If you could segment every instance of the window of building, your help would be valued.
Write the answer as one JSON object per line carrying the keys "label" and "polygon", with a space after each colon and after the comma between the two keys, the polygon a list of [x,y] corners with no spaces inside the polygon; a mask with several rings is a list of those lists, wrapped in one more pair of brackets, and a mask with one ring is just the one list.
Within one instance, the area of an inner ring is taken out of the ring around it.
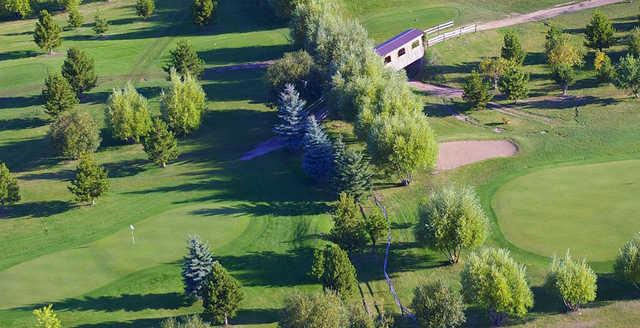
{"label": "window of building", "polygon": [[391,56],[386,56],[384,60],[384,63],[387,64],[391,62],[392,60]]}
{"label": "window of building", "polygon": [[398,52],[398,57],[400,57],[406,54],[406,52],[405,48],[401,48]]}
{"label": "window of building", "polygon": [[412,49],[414,49],[420,46],[420,40],[415,40],[412,44]]}

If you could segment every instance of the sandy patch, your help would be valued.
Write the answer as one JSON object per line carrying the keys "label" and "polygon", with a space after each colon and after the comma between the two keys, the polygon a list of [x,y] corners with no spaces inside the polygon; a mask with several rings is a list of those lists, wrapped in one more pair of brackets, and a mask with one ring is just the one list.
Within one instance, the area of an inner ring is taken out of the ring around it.
{"label": "sandy patch", "polygon": [[504,140],[494,140],[490,141],[459,141],[440,143],[439,156],[437,166],[437,170],[448,170],[489,159],[503,157],[511,157],[518,153],[518,147],[512,142]]}

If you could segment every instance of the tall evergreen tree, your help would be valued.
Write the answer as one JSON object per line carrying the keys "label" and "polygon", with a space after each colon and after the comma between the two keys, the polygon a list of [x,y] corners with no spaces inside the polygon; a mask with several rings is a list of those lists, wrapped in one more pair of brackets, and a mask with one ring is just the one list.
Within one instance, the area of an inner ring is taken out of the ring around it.
{"label": "tall evergreen tree", "polygon": [[4,2],[0,2],[0,4],[4,4],[4,9],[8,12],[15,14],[19,18],[23,19],[30,15],[32,11],[30,0],[5,0]]}
{"label": "tall evergreen tree", "polygon": [[190,297],[196,298],[201,296],[202,289],[204,288],[206,279],[211,271],[214,260],[208,244],[202,241],[197,235],[189,236],[188,245],[188,254],[184,257],[182,267],[182,278],[185,288],[185,294]]}
{"label": "tall evergreen tree", "polygon": [[359,201],[363,199],[371,190],[373,173],[371,166],[365,152],[348,149],[339,137],[334,144],[334,160],[335,174],[333,178],[333,188],[337,194],[345,193]]}
{"label": "tall evergreen tree", "polygon": [[49,305],[33,310],[33,313],[36,319],[36,323],[35,328],[62,328],[62,322],[58,319],[57,314],[53,311],[52,304]]}
{"label": "tall evergreen tree", "polygon": [[89,154],[83,154],[76,169],[75,177],[67,188],[75,195],[76,200],[82,202],[90,202],[92,206],[96,204],[96,199],[109,190],[109,184],[106,170],[97,164],[93,156]]}
{"label": "tall evergreen tree", "polygon": [[61,33],[61,29],[59,25],[54,21],[52,17],[47,10],[42,10],[39,15],[34,32],[34,42],[42,49],[48,51],[49,55],[53,54],[53,50],[58,47],[62,44]]}
{"label": "tall evergreen tree", "polygon": [[320,125],[313,116],[309,116],[307,123],[306,132],[303,141],[303,147],[304,151],[302,164],[304,172],[319,182],[325,182],[333,173],[333,149],[332,144],[328,137]]}
{"label": "tall evergreen tree", "polygon": [[590,48],[602,51],[603,49],[608,48],[612,45],[615,39],[614,34],[615,34],[615,30],[610,20],[600,11],[596,9],[591,21],[587,26],[585,32],[585,36],[586,40],[585,45]]}
{"label": "tall evergreen tree", "polygon": [[561,39],[563,34],[562,35],[562,30],[555,26],[556,25],[551,25],[547,31],[547,32],[545,36],[545,54],[548,58],[552,50],[557,46]]}
{"label": "tall evergreen tree", "polygon": [[506,95],[509,100],[517,101],[518,100],[524,98],[528,95],[528,90],[529,74],[526,73],[521,69],[517,67],[510,67],[501,78],[499,82],[499,87],[501,92]]}
{"label": "tall evergreen tree", "polygon": [[280,93],[278,111],[278,122],[274,128],[274,132],[283,139],[287,148],[292,151],[298,150],[302,144],[302,140],[304,135],[306,113],[304,109],[306,102],[300,96],[293,85],[294,84],[287,84],[284,90]]}
{"label": "tall evergreen tree", "polygon": [[153,0],[137,0],[136,3],[136,14],[141,17],[145,19],[149,18],[153,13],[155,9],[155,1]]}
{"label": "tall evergreen tree", "polygon": [[44,109],[51,117],[56,117],[60,114],[73,108],[79,101],[73,89],[67,80],[59,73],[55,73],[49,75],[45,80],[45,85],[42,91],[42,96],[44,103]]}
{"label": "tall evergreen tree", "polygon": [[164,72],[170,73],[173,68],[179,75],[184,75],[188,73],[195,77],[200,76],[203,70],[204,62],[199,57],[192,44],[185,40],[179,40],[175,49],[171,50],[169,60],[163,68]]}
{"label": "tall evergreen tree", "polygon": [[196,25],[202,26],[207,25],[211,22],[212,18],[217,6],[217,0],[194,0],[193,7],[193,18]]}
{"label": "tall evergreen tree", "polygon": [[322,283],[324,289],[335,292],[343,299],[349,299],[357,290],[358,283],[355,268],[349,259],[347,252],[343,250],[338,245],[332,245],[321,251],[314,252],[313,266],[310,274]]}
{"label": "tall evergreen tree", "polygon": [[472,110],[482,110],[486,109],[487,105],[491,100],[493,96],[490,94],[489,90],[490,88],[488,84],[484,82],[482,76],[474,69],[466,80],[463,88],[464,92],[462,98],[468,105]]}
{"label": "tall evergreen tree", "polygon": [[143,143],[145,152],[146,152],[150,160],[164,168],[168,162],[178,158],[178,145],[173,133],[168,129],[168,125],[158,117],[153,120],[153,125],[149,135],[145,138]]}
{"label": "tall evergreen tree", "polygon": [[332,213],[333,225],[330,234],[332,240],[341,247],[348,251],[353,251],[362,249],[367,243],[367,231],[364,219],[356,202],[355,199],[344,193],[341,193],[335,205]]}
{"label": "tall evergreen tree", "polygon": [[217,322],[222,323],[227,327],[229,324],[229,319],[235,316],[243,297],[240,283],[228,273],[226,269],[216,260],[213,264],[202,291],[203,306],[205,314],[212,315]]}
{"label": "tall evergreen tree", "polygon": [[501,52],[501,57],[515,64],[519,65],[523,65],[526,55],[526,54],[522,48],[520,41],[517,35],[513,32],[508,32],[504,35],[503,46]]}
{"label": "tall evergreen tree", "polygon": [[79,10],[80,0],[68,0],[66,6],[66,10],[68,13],[68,17],[67,21],[69,27],[76,28],[80,27],[83,23],[84,19]]}
{"label": "tall evergreen tree", "polygon": [[70,48],[67,52],[67,56],[62,67],[62,74],[69,82],[78,95],[95,87],[97,83],[97,76],[95,72],[95,64],[93,58],[89,57],[86,53],[76,48]]}
{"label": "tall evergreen tree", "polygon": [[17,180],[11,173],[5,163],[0,162],[0,207],[5,207],[5,206],[14,204],[21,200],[20,191],[19,186]]}
{"label": "tall evergreen tree", "polygon": [[94,25],[93,29],[95,33],[99,36],[101,36],[105,34],[108,30],[109,29],[109,25],[108,21],[104,16],[100,10],[97,10],[94,17]]}

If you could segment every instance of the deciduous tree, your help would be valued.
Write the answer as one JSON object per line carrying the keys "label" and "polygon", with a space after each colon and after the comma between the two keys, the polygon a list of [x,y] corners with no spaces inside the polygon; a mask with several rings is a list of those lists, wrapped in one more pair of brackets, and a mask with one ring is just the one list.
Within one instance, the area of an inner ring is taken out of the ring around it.
{"label": "deciduous tree", "polygon": [[484,81],[480,74],[474,69],[471,74],[466,78],[465,83],[463,87],[464,92],[462,98],[472,110],[482,110],[486,109],[487,105],[493,97],[489,91],[490,86],[486,83]]}
{"label": "deciduous tree", "polygon": [[99,129],[96,123],[93,119],[87,112],[72,111],[70,112],[64,112],[59,115],[51,125],[49,134],[52,144],[58,155],[75,159],[79,158],[82,154],[95,152],[99,146],[101,141]]}
{"label": "deciduous tree", "polygon": [[109,27],[109,23],[100,10],[97,10],[94,17],[94,25],[93,29],[95,33],[99,36],[102,36],[108,31]]}
{"label": "deciduous tree", "polygon": [[628,53],[636,57],[640,57],[640,27],[635,27],[629,36],[628,43]]}
{"label": "deciduous tree", "polygon": [[620,60],[616,67],[616,74],[615,85],[620,89],[630,90],[635,98],[640,98],[640,59],[628,54]]}
{"label": "deciduous tree", "polygon": [[193,18],[195,24],[201,26],[208,25],[211,21],[215,11],[217,7],[217,0],[194,0],[193,7]]}
{"label": "deciduous tree", "polygon": [[366,218],[365,227],[374,247],[377,244],[378,240],[385,238],[387,236],[389,229],[389,223],[387,219],[383,215],[382,211],[376,208]]}
{"label": "deciduous tree", "polygon": [[616,68],[613,64],[611,58],[604,52],[600,51],[596,51],[594,59],[594,66],[598,80],[603,83],[615,82],[616,75]]}
{"label": "deciduous tree", "polygon": [[105,114],[106,120],[112,131],[113,136],[119,140],[138,143],[149,134],[152,128],[152,122],[147,99],[139,94],[131,82],[129,82],[124,89],[114,89],[112,95],[109,97]]}
{"label": "deciduous tree", "polygon": [[554,257],[550,272],[547,278],[547,285],[555,290],[563,300],[565,306],[568,311],[575,311],[579,310],[580,306],[595,300],[597,288],[597,276],[589,266],[584,259],[578,262],[573,260],[568,250],[565,257],[561,259]]}
{"label": "deciduous tree", "polygon": [[69,27],[76,28],[82,26],[84,19],[79,10],[80,0],[67,0],[66,6],[66,10],[68,13],[68,17],[67,21]]}
{"label": "deciduous tree", "polygon": [[569,85],[575,81],[575,69],[583,65],[584,63],[584,53],[581,48],[573,43],[568,35],[562,33],[554,42],[555,46],[547,53],[547,61],[552,70],[552,78],[562,87],[563,95],[566,95],[568,90]]}
{"label": "deciduous tree", "polygon": [[203,67],[204,63],[202,59],[200,59],[197,53],[189,41],[185,40],[181,40],[177,42],[176,48],[170,51],[169,60],[163,68],[167,73],[171,73],[172,68],[180,75],[184,75],[188,73],[193,77],[197,77],[201,75],[203,71]]}
{"label": "deciduous tree", "polygon": [[523,317],[533,305],[533,295],[526,280],[525,268],[514,261],[507,250],[501,249],[484,249],[470,255],[461,274],[462,292],[466,302],[488,310],[490,319],[494,325],[500,326],[508,316]]}
{"label": "deciduous tree", "polygon": [[57,314],[53,311],[52,304],[33,310],[33,313],[36,319],[36,328],[62,328],[62,322],[58,319]]}
{"label": "deciduous tree", "polygon": [[615,30],[610,20],[600,11],[596,10],[592,17],[591,22],[586,26],[585,35],[586,40],[585,45],[590,48],[602,51],[603,49],[608,48],[613,44],[614,38]]}
{"label": "deciduous tree", "polygon": [[136,14],[141,17],[145,19],[150,18],[153,13],[155,9],[155,1],[153,0],[137,0],[136,3]]}
{"label": "deciduous tree", "polygon": [[42,49],[47,51],[52,56],[54,49],[58,47],[62,44],[61,33],[61,29],[59,25],[54,21],[52,17],[47,10],[42,10],[39,15],[34,32],[34,42]]}
{"label": "deciduous tree", "polygon": [[53,73],[46,78],[44,83],[45,85],[42,91],[42,96],[46,113],[55,118],[63,112],[71,110],[79,101],[73,89],[67,80],[59,73]]}
{"label": "deciduous tree", "polygon": [[332,214],[333,224],[330,234],[332,240],[342,248],[349,251],[361,250],[367,243],[367,232],[366,225],[355,199],[344,193],[340,193],[338,201],[334,205]]}
{"label": "deciduous tree", "polygon": [[501,51],[501,57],[517,65],[522,65],[524,62],[526,56],[526,52],[522,48],[520,41],[517,35],[513,32],[507,32],[504,36],[503,41],[503,45]]}
{"label": "deciduous tree", "polygon": [[461,326],[466,320],[464,312],[464,306],[461,295],[447,287],[439,280],[434,282],[422,285],[418,287],[414,290],[414,297],[411,305],[419,325],[419,327],[430,328],[453,328]]}
{"label": "deciduous tree", "polygon": [[19,18],[23,19],[30,15],[32,11],[30,0],[6,0],[3,3],[6,11],[14,14]]}
{"label": "deciduous tree", "polygon": [[306,101],[302,99],[293,84],[287,84],[284,89],[280,94],[278,108],[278,120],[274,128],[274,133],[284,140],[285,146],[291,151],[296,151],[302,146],[305,133],[305,127],[307,115],[305,109]]}
{"label": "deciduous tree", "polygon": [[547,56],[547,60],[549,60],[549,56],[551,52],[558,44],[563,36],[562,30],[558,28],[558,27],[554,25],[550,25],[550,26],[545,36],[545,55]]}
{"label": "deciduous tree", "polygon": [[15,204],[21,200],[20,190],[17,179],[12,175],[5,163],[0,162],[0,207],[4,208],[4,207]]}
{"label": "deciduous tree", "polygon": [[95,87],[97,83],[97,76],[95,72],[95,64],[93,58],[89,57],[86,53],[76,48],[70,48],[67,52],[67,56],[62,67],[62,74],[71,85],[77,94],[79,95]]}
{"label": "deciduous tree", "polygon": [[277,327],[284,328],[339,328],[350,327],[349,320],[349,315],[338,295],[332,292],[318,293],[306,295],[305,294],[295,293],[287,298]]}
{"label": "deciduous tree", "polygon": [[515,67],[509,67],[501,78],[499,82],[499,88],[501,92],[507,96],[507,99],[517,102],[520,99],[527,97],[528,93],[529,74],[524,72],[521,68]]}
{"label": "deciduous tree", "polygon": [[185,289],[185,293],[188,297],[195,298],[201,297],[202,291],[205,285],[206,280],[210,273],[214,262],[213,256],[207,243],[202,241],[199,236],[195,235],[189,236],[188,245],[188,254],[184,257],[182,267],[182,278]]}
{"label": "deciduous tree", "polygon": [[297,90],[301,93],[303,97],[310,99],[316,98],[321,91],[320,88],[317,67],[313,59],[309,53],[303,50],[295,52],[285,53],[283,57],[268,68],[265,78],[271,91],[270,92],[273,98],[277,98],[278,94],[289,84],[293,84]]}
{"label": "deciduous tree", "polygon": [[637,288],[640,289],[640,233],[638,233],[619,250],[614,266],[614,271],[618,277],[631,283]]}
{"label": "deciduous tree", "polygon": [[444,253],[452,264],[458,263],[462,251],[472,249],[481,245],[485,240],[487,233],[487,219],[483,211],[478,198],[474,191],[467,187],[460,188],[446,187],[432,193],[420,207],[419,222],[415,230],[416,239],[429,247]]}
{"label": "deciduous tree", "polygon": [[190,315],[180,320],[173,317],[163,320],[160,325],[160,328],[213,328],[205,322],[197,315]]}
{"label": "deciduous tree", "polygon": [[186,135],[199,128],[203,114],[206,108],[206,96],[204,91],[195,78],[188,74],[181,76],[173,70],[171,73],[171,87],[167,92],[163,91],[161,95],[161,111],[164,119],[168,124],[170,128],[178,134]]}
{"label": "deciduous tree", "polygon": [[486,77],[490,79],[493,85],[494,90],[498,91],[498,83],[500,79],[510,65],[513,65],[508,61],[502,57],[486,58],[480,64],[480,70]]}
{"label": "deciduous tree", "polygon": [[164,168],[168,162],[175,160],[178,156],[178,145],[173,133],[168,129],[168,125],[162,120],[159,118],[154,118],[152,128],[148,136],[145,137],[143,143],[144,149],[151,161]]}
{"label": "deciduous tree", "polygon": [[349,259],[347,252],[343,250],[337,245],[331,245],[322,251],[318,251],[314,252],[314,259],[311,274],[322,283],[324,289],[336,292],[343,300],[348,299],[357,291],[357,280],[355,268]]}
{"label": "deciduous tree", "polygon": [[95,205],[97,199],[109,190],[109,183],[106,170],[97,163],[92,154],[83,154],[80,158],[78,165],[76,169],[75,176],[68,187],[68,188],[75,196],[76,201],[83,202],[89,202],[93,205]]}
{"label": "deciduous tree", "polygon": [[312,114],[307,120],[306,131],[303,140],[303,154],[302,167],[305,173],[318,182],[322,183],[327,181],[333,174],[333,147],[331,142],[320,124],[316,120]]}
{"label": "deciduous tree", "polygon": [[240,283],[228,273],[226,269],[217,261],[213,263],[211,271],[207,277],[205,284],[202,290],[202,296],[204,311],[205,314],[212,315],[217,322],[224,323],[225,327],[229,325],[229,319],[234,317],[243,298]]}

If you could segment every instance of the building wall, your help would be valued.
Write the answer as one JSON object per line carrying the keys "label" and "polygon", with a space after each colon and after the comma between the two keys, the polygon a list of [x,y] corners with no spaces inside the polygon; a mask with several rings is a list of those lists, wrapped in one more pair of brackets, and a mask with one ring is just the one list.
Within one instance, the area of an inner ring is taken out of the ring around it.
{"label": "building wall", "polygon": [[[424,57],[424,45],[422,37],[418,37],[405,44],[401,47],[388,54],[383,60],[387,57],[391,57],[391,62],[384,65],[392,67],[396,70],[400,71],[399,70],[403,69],[411,64]],[[405,54],[398,57],[399,51],[404,48],[405,50]],[[420,44],[413,49],[412,46],[417,40]]]}

